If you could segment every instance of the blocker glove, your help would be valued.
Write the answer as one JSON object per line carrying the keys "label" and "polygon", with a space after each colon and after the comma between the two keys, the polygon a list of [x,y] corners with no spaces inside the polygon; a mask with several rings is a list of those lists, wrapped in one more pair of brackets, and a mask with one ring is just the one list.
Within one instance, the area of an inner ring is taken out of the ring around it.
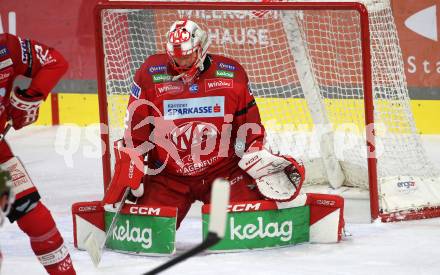
{"label": "blocker glove", "polygon": [[278,201],[289,201],[294,199],[298,195],[305,177],[305,173],[304,166],[291,157],[272,154],[266,148],[258,151],[244,154],[242,158],[238,164],[240,168],[247,172],[251,177],[255,179],[257,187],[260,193],[267,198]]}
{"label": "blocker glove", "polygon": [[40,105],[43,101],[44,97],[34,92],[35,95],[27,90],[22,90],[17,87],[11,94],[10,102],[11,106],[9,113],[9,117],[12,121],[13,128],[17,130],[23,127],[33,123],[38,119]]}

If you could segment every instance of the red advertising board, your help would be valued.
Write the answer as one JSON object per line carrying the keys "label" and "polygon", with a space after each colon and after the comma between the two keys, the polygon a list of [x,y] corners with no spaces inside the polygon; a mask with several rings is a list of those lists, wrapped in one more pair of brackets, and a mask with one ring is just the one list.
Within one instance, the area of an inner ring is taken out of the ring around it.
{"label": "red advertising board", "polygon": [[95,53],[93,25],[93,8],[97,0],[41,0],[37,1],[31,0],[2,0],[0,6],[0,32],[11,32],[23,37],[29,37],[53,47],[60,51],[66,58],[69,62],[70,67],[66,77],[68,79],[96,79]]}
{"label": "red advertising board", "polygon": [[414,87],[440,87],[440,2],[437,0],[393,0],[392,7],[398,31],[399,39],[401,44],[406,74],[409,86]]}

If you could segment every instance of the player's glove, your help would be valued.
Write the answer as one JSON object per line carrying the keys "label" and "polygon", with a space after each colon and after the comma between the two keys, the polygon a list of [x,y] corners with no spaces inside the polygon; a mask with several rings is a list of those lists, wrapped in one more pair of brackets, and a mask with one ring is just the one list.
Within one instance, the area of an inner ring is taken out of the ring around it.
{"label": "player's glove", "polygon": [[289,201],[294,199],[298,195],[304,179],[305,173],[304,166],[299,163],[291,157],[286,156],[275,155],[265,149],[244,154],[242,158],[238,164],[240,168],[247,172],[251,177],[255,179],[257,187],[261,194],[267,198],[278,201]]}
{"label": "player's glove", "polygon": [[139,197],[143,195],[143,185],[141,182],[144,175],[143,167],[144,169],[143,156],[134,149],[132,148],[125,147],[122,139],[114,142],[115,164],[114,174],[104,197],[103,202],[105,204],[112,204],[121,200],[124,190],[128,187],[131,189],[134,196]]}
{"label": "player's glove", "polygon": [[23,127],[33,123],[38,119],[40,105],[43,101],[44,97],[39,95],[35,96],[28,93],[28,90],[22,90],[17,87],[12,93],[10,100],[11,107],[9,111],[9,116],[12,121],[13,128],[17,130]]}

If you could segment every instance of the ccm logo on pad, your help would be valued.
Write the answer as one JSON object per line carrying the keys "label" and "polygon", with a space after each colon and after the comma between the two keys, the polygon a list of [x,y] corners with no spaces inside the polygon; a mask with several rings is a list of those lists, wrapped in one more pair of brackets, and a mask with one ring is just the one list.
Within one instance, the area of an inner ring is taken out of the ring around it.
{"label": "ccm logo on pad", "polygon": [[242,204],[228,205],[227,210],[229,212],[242,212],[257,211],[260,209],[261,203],[251,204],[253,203],[249,203],[247,204]]}
{"label": "ccm logo on pad", "polygon": [[137,206],[133,206],[129,208],[129,213],[131,214],[148,215],[152,215],[159,216],[160,214],[161,209],[159,208],[141,207]]}

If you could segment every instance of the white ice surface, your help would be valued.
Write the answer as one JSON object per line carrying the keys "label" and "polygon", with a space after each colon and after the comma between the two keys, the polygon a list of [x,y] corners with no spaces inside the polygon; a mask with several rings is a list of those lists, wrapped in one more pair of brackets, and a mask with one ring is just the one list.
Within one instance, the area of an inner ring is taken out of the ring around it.
{"label": "white ice surface", "polygon": [[[202,254],[176,266],[163,274],[265,274],[364,274],[368,275],[379,274],[440,274],[440,218],[435,219],[384,224],[380,223],[368,224],[348,224],[347,228],[353,235],[338,244],[304,244],[286,248],[225,254]],[[12,131],[7,139],[14,151],[22,160],[43,198],[43,202],[49,207],[71,253],[74,264],[78,274],[140,274],[147,271],[165,261],[169,257],[155,257],[133,256],[106,251],[100,266],[97,270],[85,252],[76,250],[73,246],[72,223],[70,208],[73,202],[101,199],[102,187],[101,163],[97,155],[97,138],[87,138],[86,132],[93,133],[85,128],[81,128],[64,137],[65,128],[57,127],[29,127],[17,132]],[[4,256],[4,260],[1,274],[19,275],[46,274],[34,256],[26,237],[16,225],[6,222],[0,233],[0,242]],[[201,219],[192,213],[183,223],[177,235],[177,254],[201,242]],[[440,160],[440,136],[428,136],[423,139],[429,154],[438,164]],[[60,152],[73,152],[72,159],[63,157]]]}

